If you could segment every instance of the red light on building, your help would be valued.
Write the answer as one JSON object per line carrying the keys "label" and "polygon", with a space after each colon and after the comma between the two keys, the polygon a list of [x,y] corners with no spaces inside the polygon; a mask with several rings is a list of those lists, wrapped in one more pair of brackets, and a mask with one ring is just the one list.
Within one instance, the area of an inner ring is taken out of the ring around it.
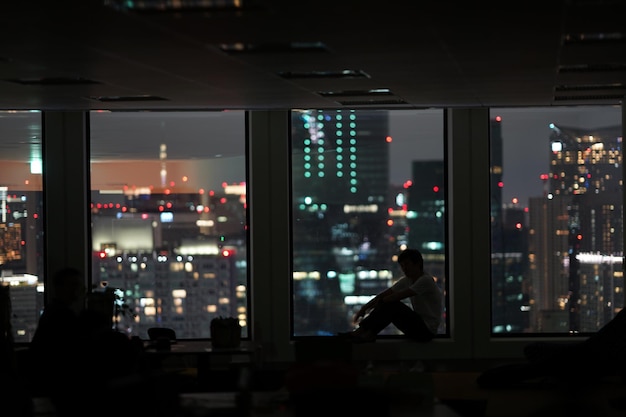
{"label": "red light on building", "polygon": [[34,213],[33,216],[34,219],[38,219],[39,215],[36,213]]}
{"label": "red light on building", "polygon": [[501,188],[503,188],[504,185],[502,181],[499,181],[498,183],[498,187]]}
{"label": "red light on building", "polygon": [[235,254],[235,250],[231,249],[223,249],[221,253],[223,257],[230,257],[234,255]]}
{"label": "red light on building", "polygon": [[22,245],[20,246],[25,246],[26,242],[23,240],[21,240],[20,244]]}
{"label": "red light on building", "polygon": [[435,193],[439,192],[440,190],[439,186],[433,186],[433,188],[432,188]]}
{"label": "red light on building", "polygon": [[583,235],[579,234],[576,236],[577,240],[580,240],[578,241],[582,240],[582,236]]}
{"label": "red light on building", "polygon": [[393,140],[391,136],[387,136],[385,140],[386,140],[387,143],[391,143]]}
{"label": "red light on building", "polygon": [[220,202],[221,204],[225,204],[227,200],[225,199],[227,198],[222,197],[221,199],[220,197]]}
{"label": "red light on building", "polygon": [[501,122],[502,120],[501,116],[496,116],[495,119],[496,122]]}
{"label": "red light on building", "polygon": [[549,178],[548,174],[542,174],[541,173],[540,178],[542,181],[547,181]]}
{"label": "red light on building", "polygon": [[521,230],[522,228],[522,224],[518,222],[517,224],[516,222],[516,226],[515,224],[516,229]]}
{"label": "red light on building", "polygon": [[394,221],[390,219],[386,221],[387,225],[387,226],[391,227],[392,225],[393,227]]}

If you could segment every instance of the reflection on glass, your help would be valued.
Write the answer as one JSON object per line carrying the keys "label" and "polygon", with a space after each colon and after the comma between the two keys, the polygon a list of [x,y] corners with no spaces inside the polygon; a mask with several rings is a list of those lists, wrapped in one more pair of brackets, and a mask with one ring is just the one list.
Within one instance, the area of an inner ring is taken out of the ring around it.
{"label": "reflection on glass", "polygon": [[43,303],[43,194],[41,132],[41,113],[34,111],[0,111],[0,127],[3,133],[0,138],[0,285],[10,285],[12,312],[11,326],[15,342],[30,342],[35,330]]}
{"label": "reflection on glass", "polygon": [[129,308],[115,318],[119,329],[147,339],[147,328],[158,326],[174,328],[178,339],[210,338],[210,320],[217,316],[237,317],[243,328],[243,337],[247,336],[248,310],[245,127],[245,112],[189,112],[123,113],[91,112],[91,206],[94,291],[121,290],[123,301]]}
{"label": "reflection on glass", "polygon": [[491,114],[491,148],[492,332],[496,334],[529,333],[587,333],[597,331],[624,307],[622,264],[623,251],[622,150],[621,108],[617,107],[573,107],[566,108],[492,109]]}
{"label": "reflection on glass", "polygon": [[[442,111],[352,111],[309,110],[292,112],[292,143],[293,279],[293,336],[331,335],[350,329],[353,313],[374,295],[391,285],[402,273],[393,259],[405,247],[416,247],[424,254],[425,269],[437,278],[443,293],[446,289],[445,249],[445,189]],[[382,334],[400,334],[391,324]]]}

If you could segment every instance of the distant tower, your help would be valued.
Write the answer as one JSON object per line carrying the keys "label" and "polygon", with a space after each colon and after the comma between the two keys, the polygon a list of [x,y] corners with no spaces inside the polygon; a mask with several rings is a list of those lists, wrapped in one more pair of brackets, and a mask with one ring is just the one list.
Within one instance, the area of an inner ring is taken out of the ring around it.
{"label": "distant tower", "polygon": [[567,198],[567,211],[556,214],[568,218],[568,304],[570,331],[590,332],[595,331],[611,319],[624,305],[624,297],[614,298],[613,293],[623,294],[623,276],[609,263],[595,261],[597,254],[604,258],[623,257],[622,184],[622,146],[621,125],[597,129],[584,129],[551,125],[553,130],[550,139],[551,152],[549,182],[549,196]]}
{"label": "distant tower", "polygon": [[167,151],[167,145],[165,144],[161,144],[160,147],[159,158],[161,162],[161,168],[160,173],[161,185],[164,189],[167,185],[167,171],[166,167]]}

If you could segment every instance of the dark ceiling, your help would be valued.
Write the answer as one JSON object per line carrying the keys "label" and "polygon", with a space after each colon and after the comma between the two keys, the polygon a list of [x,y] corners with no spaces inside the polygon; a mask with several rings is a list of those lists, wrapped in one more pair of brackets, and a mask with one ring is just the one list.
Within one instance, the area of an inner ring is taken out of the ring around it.
{"label": "dark ceiling", "polygon": [[326,108],[383,108],[476,107],[540,105],[621,104],[626,91],[626,1],[558,1],[498,2],[326,0],[307,1],[185,0],[105,1],[14,1],[4,5],[0,17],[0,109],[76,110],[91,109],[132,110],[136,109],[191,110]]}

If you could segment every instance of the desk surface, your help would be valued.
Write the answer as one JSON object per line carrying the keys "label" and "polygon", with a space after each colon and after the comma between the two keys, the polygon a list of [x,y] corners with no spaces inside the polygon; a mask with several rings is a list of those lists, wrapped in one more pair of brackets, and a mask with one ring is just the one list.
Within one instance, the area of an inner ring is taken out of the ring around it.
{"label": "desk surface", "polygon": [[[201,393],[184,393],[179,396],[181,406],[183,410],[200,413],[205,416],[230,414],[229,410],[234,414],[237,409],[237,392],[203,392]],[[289,405],[289,392],[283,389],[276,391],[251,392],[251,411],[248,415],[252,417],[260,416],[271,417],[294,417],[298,415]],[[389,415],[395,417],[462,417],[457,412],[448,406],[435,400],[433,404],[423,405],[406,405],[389,409]],[[328,410],[330,414],[334,414],[333,405],[329,404]],[[358,399],[350,397],[349,401],[358,401]]]}
{"label": "desk surface", "polygon": [[191,354],[200,354],[204,353],[211,354],[240,355],[251,355],[257,352],[255,348],[244,345],[234,348],[213,348],[211,341],[178,341],[170,344],[168,349],[165,344],[162,349],[156,341],[145,341],[144,346],[146,352]]}

